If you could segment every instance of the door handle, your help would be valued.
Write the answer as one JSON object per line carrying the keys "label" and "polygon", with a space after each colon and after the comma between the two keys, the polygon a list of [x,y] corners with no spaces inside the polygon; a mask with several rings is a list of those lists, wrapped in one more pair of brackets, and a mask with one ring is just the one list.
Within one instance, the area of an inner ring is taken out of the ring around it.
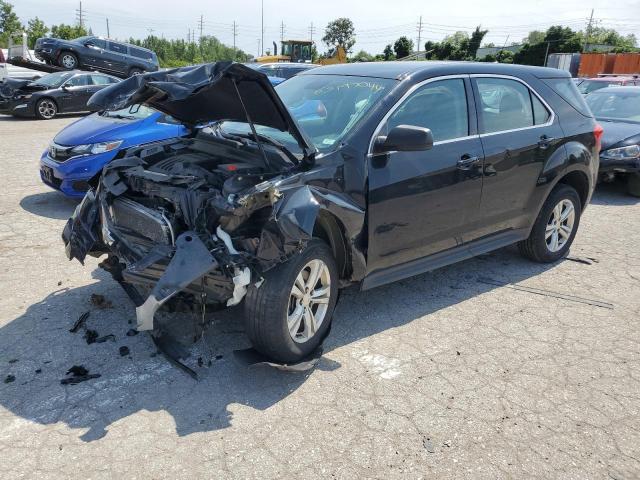
{"label": "door handle", "polygon": [[480,158],[477,156],[473,156],[466,154],[457,161],[457,168],[461,170],[470,170],[473,166],[479,162]]}
{"label": "door handle", "polygon": [[545,134],[540,137],[540,141],[538,143],[539,148],[544,150],[548,148],[555,139],[556,138],[550,137]]}

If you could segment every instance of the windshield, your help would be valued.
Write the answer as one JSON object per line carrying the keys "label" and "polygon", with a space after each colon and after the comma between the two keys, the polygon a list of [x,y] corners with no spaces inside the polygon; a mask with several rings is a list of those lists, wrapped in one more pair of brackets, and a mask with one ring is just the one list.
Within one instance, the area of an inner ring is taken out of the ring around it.
{"label": "windshield", "polygon": [[600,118],[640,122],[640,87],[637,91],[630,91],[626,89],[615,89],[615,91],[602,91],[591,94],[586,97],[586,101],[590,108],[596,118]]}
{"label": "windshield", "polygon": [[129,107],[120,110],[112,111],[106,111],[101,114],[102,116],[135,120],[139,120],[144,119],[157,112],[158,111],[154,109],[145,105],[134,104]]}
{"label": "windshield", "polygon": [[612,85],[617,85],[617,82],[600,81],[592,80],[586,80],[577,85],[578,90],[584,95],[588,94],[599,89],[605,88]]}
{"label": "windshield", "polygon": [[[395,86],[397,80],[364,77],[318,75],[305,75],[293,77],[275,88],[286,107],[315,147],[320,151],[329,151],[342,140],[370,110],[373,106]],[[293,151],[299,151],[294,138],[289,134],[268,127],[256,126],[257,132],[283,144]],[[224,131],[249,133],[250,129],[247,124],[226,121],[222,126]]]}
{"label": "windshield", "polygon": [[44,76],[32,83],[35,85],[40,85],[54,88],[59,86],[76,73],[74,72],[56,72]]}

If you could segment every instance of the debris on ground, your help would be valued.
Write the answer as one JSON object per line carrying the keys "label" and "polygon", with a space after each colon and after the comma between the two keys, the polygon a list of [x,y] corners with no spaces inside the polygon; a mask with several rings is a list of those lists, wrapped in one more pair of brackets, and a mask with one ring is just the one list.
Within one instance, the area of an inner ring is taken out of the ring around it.
{"label": "debris on ground", "polygon": [[15,376],[11,374],[10,374],[5,377],[4,382],[6,384],[11,383],[15,381]]}
{"label": "debris on ground", "polygon": [[431,443],[431,439],[427,437],[424,437],[423,440],[423,446],[429,454],[430,453],[435,453],[435,449],[432,442]]}
{"label": "debris on ground", "polygon": [[305,372],[311,370],[318,364],[323,352],[322,346],[320,346],[308,356],[300,362],[293,364],[282,364],[271,361],[266,357],[254,349],[252,348],[234,351],[234,356],[240,363],[244,364],[248,367],[269,366],[278,370],[290,372]]}
{"label": "debris on ground", "polygon": [[63,285],[62,284],[62,281],[58,281],[57,284],[59,286]]}
{"label": "debris on ground", "polygon": [[185,358],[189,355],[188,351],[172,339],[167,335],[161,335],[157,337],[153,335],[151,337],[160,353],[162,353],[168,361],[198,381],[198,374],[192,369],[179,360]]}
{"label": "debris on ground", "polygon": [[90,298],[91,303],[97,308],[102,309],[109,309],[113,307],[112,302],[108,300],[102,295],[93,293]]}
{"label": "debris on ground", "polygon": [[71,377],[64,378],[60,382],[64,385],[72,385],[76,384],[92,379],[98,378],[102,375],[98,374],[89,374],[89,370],[82,366],[74,365],[67,371],[67,375],[71,375]]}
{"label": "debris on ground", "polygon": [[84,335],[85,341],[86,339],[87,344],[90,344],[95,343],[99,336],[98,332],[96,330],[88,329],[87,329]]}
{"label": "debris on ground", "polygon": [[72,327],[69,331],[69,332],[73,333],[77,333],[80,328],[84,326],[91,312],[87,311],[82,314],[76,321]]}
{"label": "debris on ground", "polygon": [[138,330],[134,329],[129,329],[126,334],[127,336],[131,337],[137,335],[139,333]]}
{"label": "debris on ground", "polygon": [[38,374],[42,373],[42,369],[37,369],[36,368],[35,373]]}
{"label": "debris on ground", "polygon": [[122,357],[129,355],[130,351],[130,349],[126,346],[122,346],[119,348],[119,352],[120,356],[124,356]]}
{"label": "debris on ground", "polygon": [[103,343],[109,340],[114,342],[117,340],[116,339],[115,335],[111,334],[109,334],[97,338],[95,339],[95,343]]}
{"label": "debris on ground", "polygon": [[8,361],[9,364],[13,364],[19,361],[17,360],[19,359],[12,359]]}
{"label": "debris on ground", "polygon": [[586,258],[578,257],[565,257],[565,260],[569,260],[570,261],[587,265],[592,265],[595,263],[600,263],[595,259],[591,257],[584,257]]}

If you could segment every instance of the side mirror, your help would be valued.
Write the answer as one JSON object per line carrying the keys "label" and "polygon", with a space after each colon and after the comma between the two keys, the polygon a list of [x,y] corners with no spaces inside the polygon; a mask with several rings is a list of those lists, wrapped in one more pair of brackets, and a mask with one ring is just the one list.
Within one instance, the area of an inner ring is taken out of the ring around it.
{"label": "side mirror", "polygon": [[433,145],[433,136],[430,129],[421,127],[406,125],[400,125],[391,129],[387,136],[380,135],[375,139],[372,153],[376,155],[389,153],[396,151],[423,151],[431,149]]}
{"label": "side mirror", "polygon": [[63,85],[59,88],[61,88],[61,90],[66,92],[67,90],[68,92],[68,87],[67,85]]}
{"label": "side mirror", "polygon": [[88,41],[84,43],[84,46],[89,47],[95,47],[95,46],[94,42],[90,41]]}

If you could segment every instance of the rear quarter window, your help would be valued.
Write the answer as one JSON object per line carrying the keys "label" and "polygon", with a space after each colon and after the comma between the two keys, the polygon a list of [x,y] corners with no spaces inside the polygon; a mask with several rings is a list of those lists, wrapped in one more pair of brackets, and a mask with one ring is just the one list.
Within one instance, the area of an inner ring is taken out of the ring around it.
{"label": "rear quarter window", "polygon": [[581,114],[591,117],[592,114],[582,95],[578,90],[575,84],[571,78],[549,78],[547,79],[541,79],[544,83],[554,90],[560,97],[568,103]]}
{"label": "rear quarter window", "polygon": [[120,44],[113,42],[109,42],[109,44],[108,49],[111,51],[124,54],[127,54],[127,46],[122,44]]}
{"label": "rear quarter window", "polygon": [[134,57],[142,59],[148,61],[152,61],[153,57],[152,52],[145,50],[133,47],[129,47],[129,54]]}

